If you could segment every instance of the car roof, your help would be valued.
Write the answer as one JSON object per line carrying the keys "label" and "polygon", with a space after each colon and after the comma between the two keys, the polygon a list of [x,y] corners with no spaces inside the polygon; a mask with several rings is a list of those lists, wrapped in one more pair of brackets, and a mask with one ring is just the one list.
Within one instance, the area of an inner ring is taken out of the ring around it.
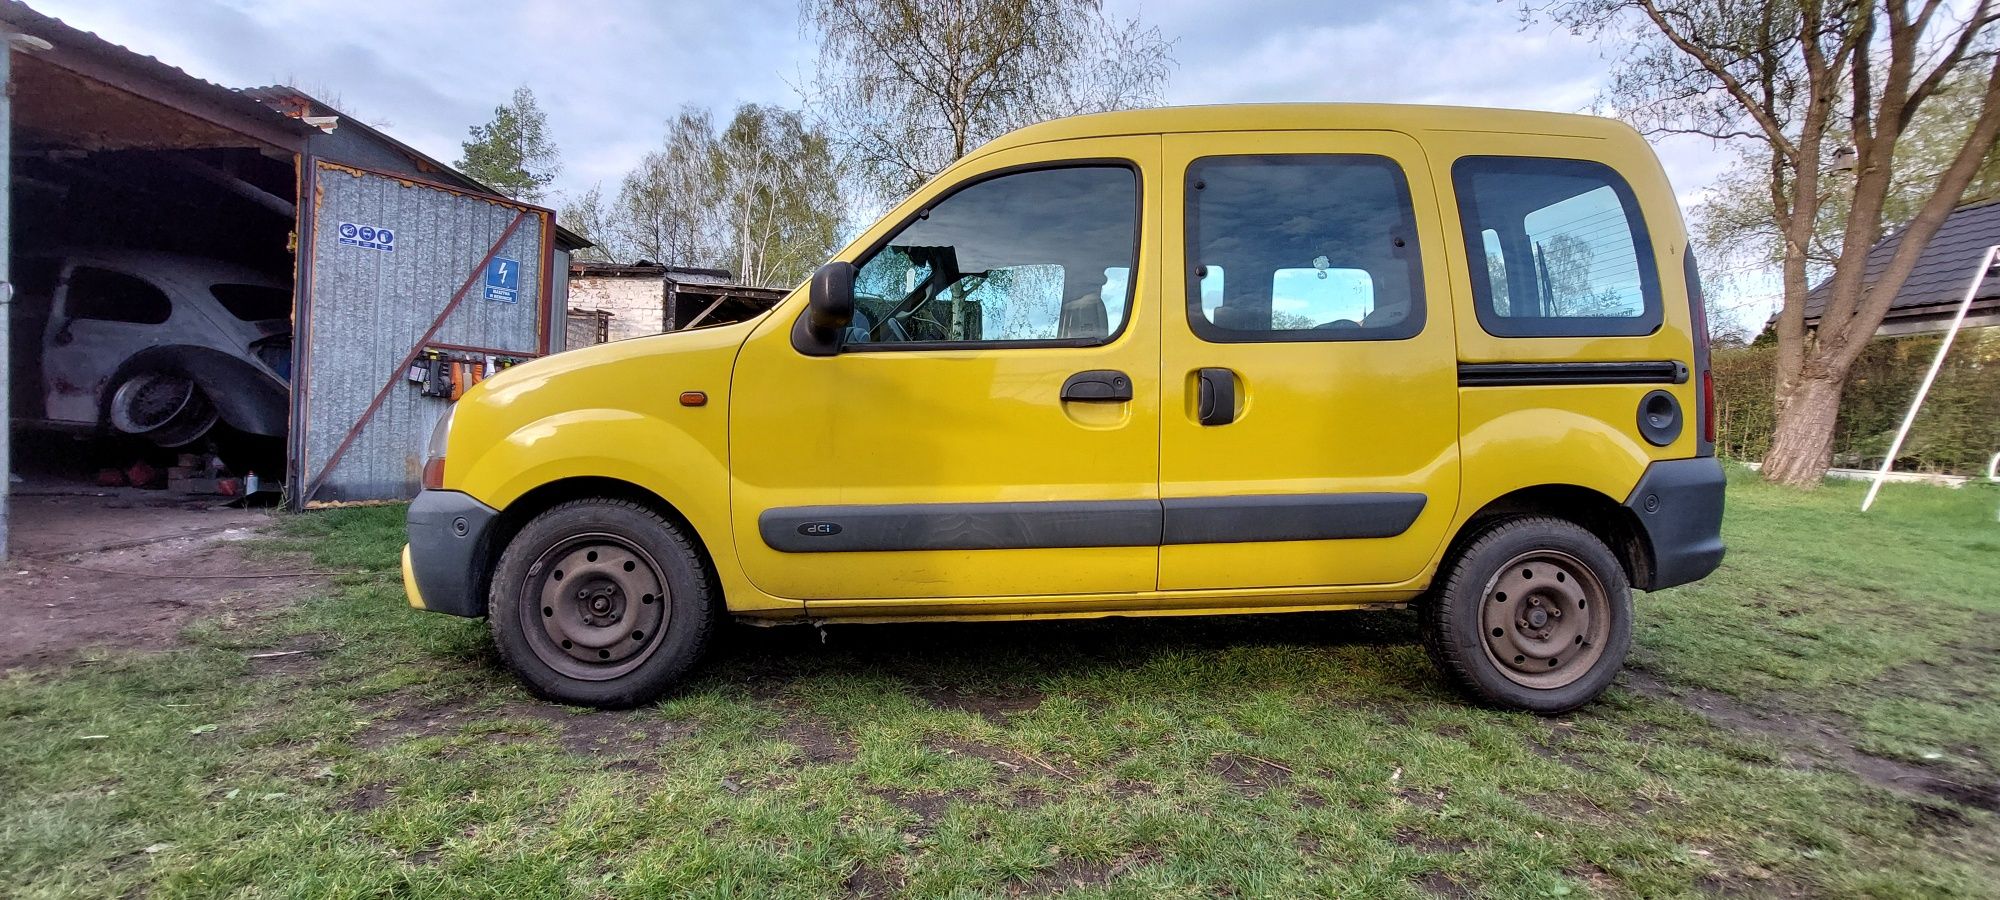
{"label": "car roof", "polygon": [[1164,107],[1073,116],[1024,127],[999,137],[981,148],[983,152],[1059,140],[1129,135],[1208,132],[1318,130],[1469,131],[1516,133],[1605,139],[1637,137],[1636,132],[1622,122],[1597,116],[1508,109],[1422,105],[1343,103],[1273,103]]}
{"label": "car roof", "polygon": [[143,273],[161,278],[203,284],[237,283],[289,289],[283,280],[241,264],[195,255],[153,250],[140,250],[117,247],[70,247],[24,254],[30,258],[65,259],[81,262],[102,264]]}

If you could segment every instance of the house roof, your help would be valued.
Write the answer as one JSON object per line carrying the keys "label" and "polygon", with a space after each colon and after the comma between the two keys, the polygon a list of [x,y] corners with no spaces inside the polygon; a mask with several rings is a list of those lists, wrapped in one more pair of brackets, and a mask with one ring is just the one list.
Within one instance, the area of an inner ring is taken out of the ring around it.
{"label": "house roof", "polygon": [[[2000,198],[1958,207],[1948,218],[1918,258],[1915,268],[1893,301],[1886,319],[1935,314],[1962,301],[1967,283],[1986,248],[2000,243]],[[1878,242],[1867,254],[1865,279],[1872,284],[1901,245],[1902,230]],[[1829,283],[1824,281],[1807,294],[1805,314],[1809,323],[1821,317],[1830,292]],[[1988,278],[1983,284],[1974,302],[2000,299],[2000,278]]]}

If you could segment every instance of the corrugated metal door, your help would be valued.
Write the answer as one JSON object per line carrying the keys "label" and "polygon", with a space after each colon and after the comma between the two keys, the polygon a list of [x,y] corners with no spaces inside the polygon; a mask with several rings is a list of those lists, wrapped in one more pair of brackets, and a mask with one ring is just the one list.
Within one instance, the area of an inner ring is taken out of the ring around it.
{"label": "corrugated metal door", "polygon": [[544,209],[466,193],[406,177],[314,161],[305,302],[300,318],[304,333],[295,417],[296,503],[408,498],[419,489],[425,441],[448,401],[425,395],[406,375],[414,359],[426,348],[530,358],[548,351],[552,215]]}

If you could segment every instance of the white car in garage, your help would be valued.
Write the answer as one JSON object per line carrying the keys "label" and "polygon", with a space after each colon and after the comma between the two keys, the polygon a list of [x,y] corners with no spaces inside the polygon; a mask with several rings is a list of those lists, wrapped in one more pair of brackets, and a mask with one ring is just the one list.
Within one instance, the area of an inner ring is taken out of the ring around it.
{"label": "white car in garage", "polygon": [[[291,288],[283,281],[228,262],[172,253],[115,249],[94,249],[26,256],[16,261],[16,408],[20,417],[65,430],[108,429],[168,447],[190,445],[220,422],[250,435],[281,436],[287,423],[291,353]],[[32,334],[39,337],[39,346],[26,346]]]}

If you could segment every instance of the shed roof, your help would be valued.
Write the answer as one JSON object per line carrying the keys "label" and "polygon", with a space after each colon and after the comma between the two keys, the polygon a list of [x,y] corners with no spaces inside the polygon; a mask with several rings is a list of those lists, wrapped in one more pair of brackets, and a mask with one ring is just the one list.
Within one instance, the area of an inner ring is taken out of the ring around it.
{"label": "shed roof", "polygon": [[666,265],[645,261],[629,264],[612,263],[584,260],[572,261],[571,270],[572,276],[618,278],[653,278],[673,281],[679,284],[728,284],[734,276],[725,269]]}
{"label": "shed roof", "polygon": [[[1893,301],[1885,318],[1892,319],[1935,314],[1961,301],[1972,272],[1987,247],[2000,244],[2000,198],[1961,206],[1953,212],[1922,252],[1910,276]],[[1867,254],[1865,279],[1872,284],[1901,245],[1902,230],[1879,241]],[[1809,324],[1821,317],[1830,292],[1829,282],[1824,281],[1807,294],[1805,314]],[[2000,298],[2000,278],[1987,278],[1976,296],[1976,302]]]}
{"label": "shed roof", "polygon": [[[144,55],[39,12],[16,0],[0,0],[0,22],[13,30],[44,39],[54,46],[48,51],[19,54],[21,58],[75,72],[125,95],[164,105],[279,148],[296,149],[303,146],[312,129],[307,125],[287,118],[234,90],[199,78],[151,56]],[[65,113],[73,118],[81,112],[72,108]]]}

